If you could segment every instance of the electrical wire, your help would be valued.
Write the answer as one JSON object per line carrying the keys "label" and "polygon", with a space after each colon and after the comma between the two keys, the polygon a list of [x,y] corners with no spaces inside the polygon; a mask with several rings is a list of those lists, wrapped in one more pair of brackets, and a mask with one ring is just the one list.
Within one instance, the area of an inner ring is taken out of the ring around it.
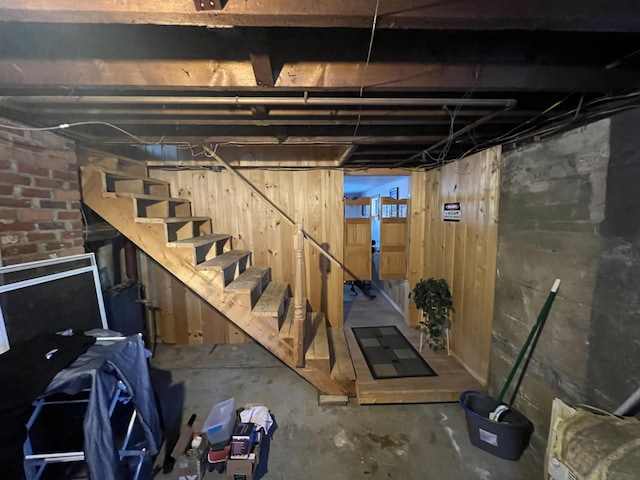
{"label": "electrical wire", "polygon": [[[374,13],[372,26],[370,38],[366,60],[361,82],[359,93],[359,98],[363,97],[364,86],[366,78],[367,71],[369,66],[377,23],[379,7],[379,0],[376,0],[376,4]],[[361,119],[362,110],[362,106],[360,106],[354,132],[352,136],[355,137],[358,131]]]}
{"label": "electrical wire", "polygon": [[141,144],[156,145],[161,144],[165,136],[164,134],[157,142],[150,142],[140,138],[120,127],[111,123],[102,121],[81,121],[83,122],[63,123],[55,126],[47,127],[22,127],[0,124],[0,128],[22,131],[47,131],[64,130],[73,127],[89,125],[104,125],[114,129],[132,138]]}

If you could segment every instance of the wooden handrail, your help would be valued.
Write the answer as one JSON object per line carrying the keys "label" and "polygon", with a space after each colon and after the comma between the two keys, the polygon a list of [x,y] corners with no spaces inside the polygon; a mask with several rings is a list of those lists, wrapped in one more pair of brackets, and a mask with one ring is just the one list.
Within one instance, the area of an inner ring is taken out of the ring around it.
{"label": "wooden handrail", "polygon": [[[219,156],[214,150],[207,146],[201,146],[208,157],[213,158],[234,177],[243,183],[265,203],[277,213],[292,227],[296,227],[296,222],[290,217],[278,206],[258,189],[249,182],[244,176],[239,173]],[[337,259],[323,248],[320,243],[315,240],[312,236],[303,229],[302,232],[304,236],[319,252],[333,263],[347,272],[346,267]]]}
{"label": "wooden handrail", "polygon": [[302,224],[297,222],[296,227],[296,232],[294,236],[295,268],[294,301],[294,355],[296,366],[300,368],[304,367],[304,356],[305,318],[304,299],[303,292],[304,288],[303,281],[303,258],[304,240]]}

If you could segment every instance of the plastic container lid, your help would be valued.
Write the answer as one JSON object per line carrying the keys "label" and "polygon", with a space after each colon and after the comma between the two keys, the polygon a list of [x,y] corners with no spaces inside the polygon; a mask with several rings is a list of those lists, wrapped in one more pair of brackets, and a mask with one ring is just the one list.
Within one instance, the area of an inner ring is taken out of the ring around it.
{"label": "plastic container lid", "polygon": [[235,423],[236,418],[235,407],[235,398],[231,398],[213,406],[208,416],[203,425],[203,432],[206,433],[209,442],[213,444],[228,441],[231,437]]}

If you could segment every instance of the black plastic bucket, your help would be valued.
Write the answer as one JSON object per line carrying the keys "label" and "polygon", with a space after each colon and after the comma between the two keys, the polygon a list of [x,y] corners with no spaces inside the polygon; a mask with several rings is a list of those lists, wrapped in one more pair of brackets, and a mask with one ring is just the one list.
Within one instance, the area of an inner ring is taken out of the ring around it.
{"label": "black plastic bucket", "polygon": [[501,418],[501,422],[497,422],[489,419],[489,413],[493,411],[495,406],[495,399],[476,391],[465,391],[461,396],[459,402],[465,412],[468,431],[470,440],[473,445],[499,457],[510,460],[518,460],[529,444],[530,437],[534,430],[533,424],[521,413],[511,407]]}

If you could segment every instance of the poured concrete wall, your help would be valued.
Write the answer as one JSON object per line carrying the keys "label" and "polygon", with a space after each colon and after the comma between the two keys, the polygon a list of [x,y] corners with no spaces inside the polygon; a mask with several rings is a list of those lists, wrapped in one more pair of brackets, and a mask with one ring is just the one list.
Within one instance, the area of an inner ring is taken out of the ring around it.
{"label": "poured concrete wall", "polygon": [[637,367],[640,338],[640,152],[640,110],[634,110],[504,154],[502,162],[496,290],[490,381],[490,393],[497,396],[542,306],[555,278],[561,278],[562,284],[515,404],[537,426],[533,444],[541,449],[547,437],[552,399],[557,396],[570,403],[586,403],[612,411],[640,385],[640,372]]}

